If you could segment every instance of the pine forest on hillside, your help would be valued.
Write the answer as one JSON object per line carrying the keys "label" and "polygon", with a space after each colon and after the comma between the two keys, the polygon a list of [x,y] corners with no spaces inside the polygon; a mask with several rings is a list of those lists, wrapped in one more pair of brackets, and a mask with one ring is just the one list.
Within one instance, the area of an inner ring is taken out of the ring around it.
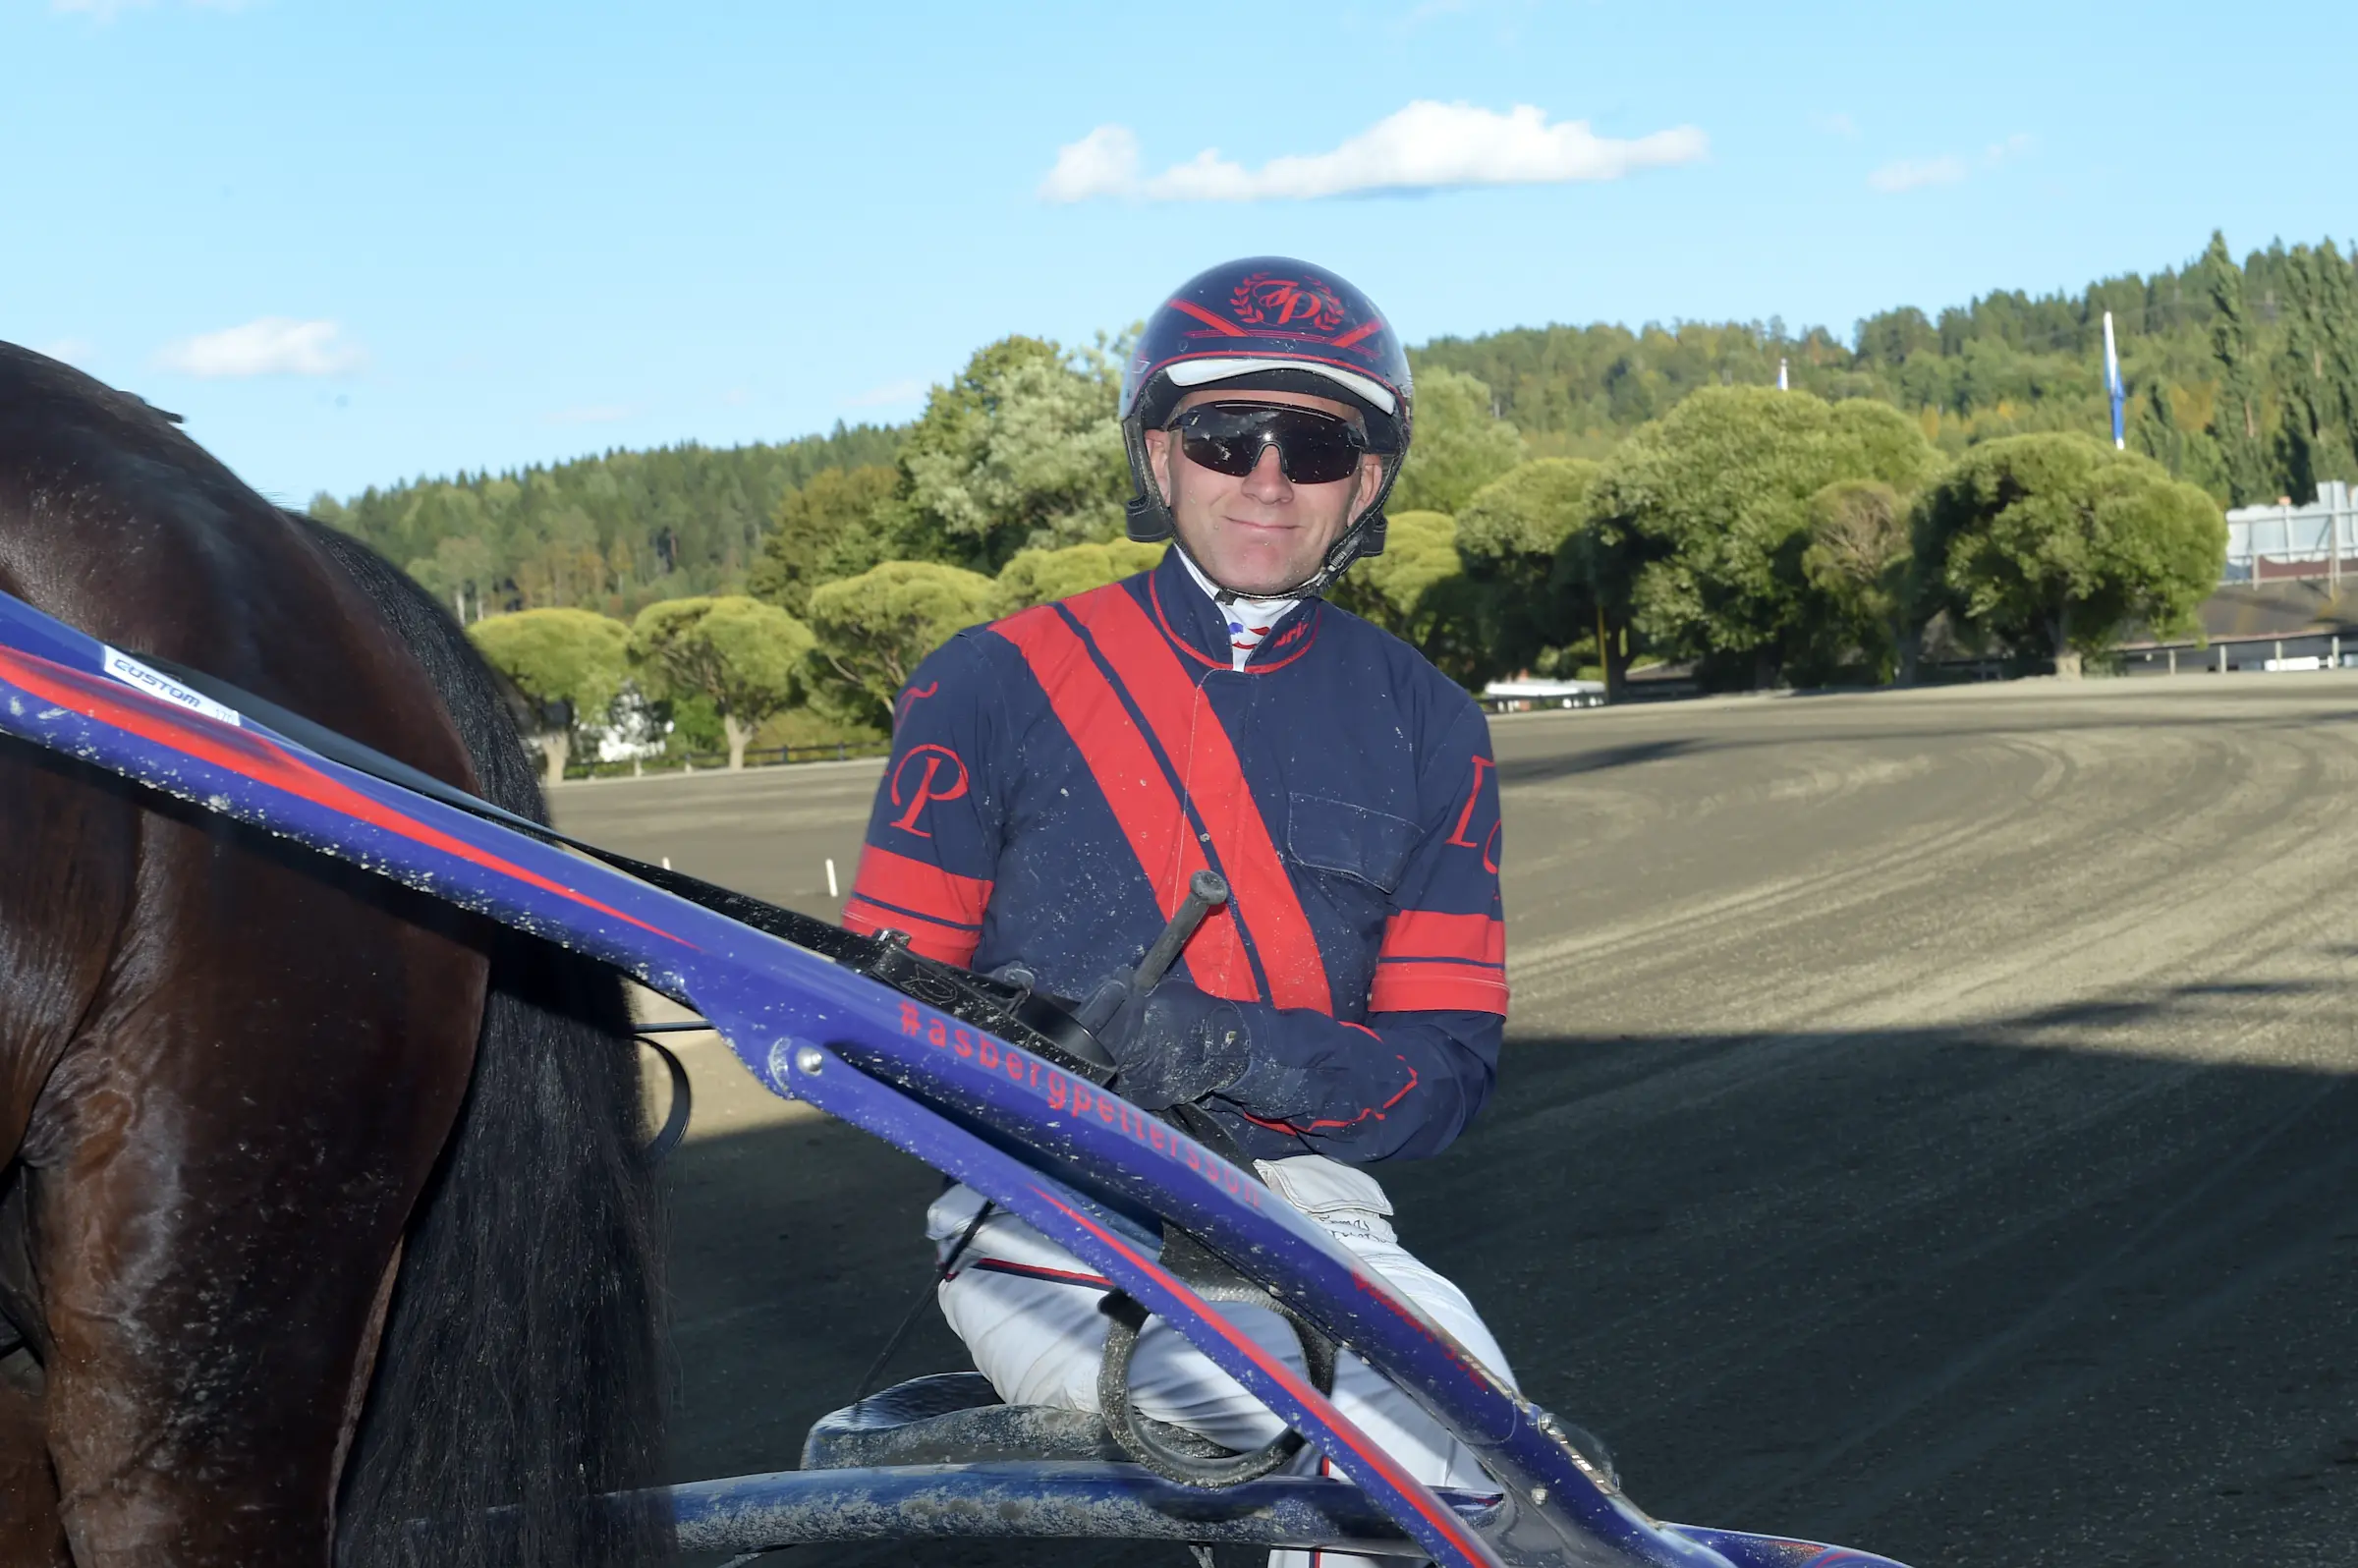
{"label": "pine forest on hillside", "polygon": [[869,425],[840,426],[827,435],[725,449],[689,445],[639,452],[623,451],[512,473],[404,482],[340,503],[324,494],[310,502],[310,514],[357,534],[410,572],[468,620],[510,608],[582,605],[624,616],[658,598],[714,591],[743,584],[783,500],[821,472],[893,462],[899,432]]}
{"label": "pine forest on hillside", "polygon": [[1952,455],[1981,440],[2040,430],[2108,431],[2109,417],[2102,371],[2103,316],[2110,310],[2128,390],[2128,442],[2230,505],[2312,495],[2317,479],[2358,477],[2351,445],[2358,422],[2358,292],[2352,260],[2331,243],[2256,251],[2238,267],[2219,238],[2187,267],[2101,280],[2074,296],[1998,291],[1933,316],[1908,306],[1860,320],[1847,344],[1817,327],[1789,337],[1780,323],[1520,328],[1425,345],[1416,366],[1441,365],[1479,377],[1538,453],[1600,457],[1632,429],[1706,384],[1773,384],[1782,358],[1792,385],[1828,399],[1875,398],[1917,417],[1929,440]]}
{"label": "pine forest on hillside", "polygon": [[[1422,391],[1419,427],[1442,434],[1446,403],[1487,404],[1487,426],[1454,461],[1490,473],[1516,457],[1600,457],[1705,386],[1774,384],[1781,359],[1795,387],[1833,401],[1873,398],[1906,413],[1936,449],[1952,456],[1992,438],[2038,431],[2105,432],[2108,420],[2101,369],[2102,314],[2112,311],[2130,394],[2129,444],[2226,504],[2308,496],[2321,477],[2358,478],[2358,280],[2335,245],[2270,246],[2236,264],[2217,236],[2208,252],[2181,268],[2103,280],[2072,296],[1999,291],[1935,313],[1899,307],[1861,320],[1846,343],[1821,327],[1789,334],[1780,322],[1521,328],[1432,342],[1412,353]],[[903,556],[994,573],[1019,549],[1115,536],[1125,479],[1111,424],[1114,362],[1103,346],[1072,356],[1033,339],[987,347],[913,426],[858,426],[773,445],[621,452],[512,473],[407,481],[343,502],[321,495],[311,509],[400,561],[468,619],[522,607],[580,606],[626,618],[656,599],[747,588],[800,613],[814,586]],[[1412,470],[1396,508],[1456,509],[1439,448]],[[992,421],[1022,423],[1019,440],[983,431]]]}

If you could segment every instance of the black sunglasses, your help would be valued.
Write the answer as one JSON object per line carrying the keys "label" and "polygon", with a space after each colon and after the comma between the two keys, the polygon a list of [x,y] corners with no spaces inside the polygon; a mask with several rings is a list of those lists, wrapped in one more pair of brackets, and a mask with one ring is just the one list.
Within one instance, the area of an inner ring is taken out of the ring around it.
{"label": "black sunglasses", "polygon": [[1214,472],[1239,478],[1251,475],[1267,446],[1278,449],[1281,472],[1291,482],[1313,484],[1334,482],[1352,476],[1369,448],[1366,438],[1349,420],[1319,411],[1287,405],[1238,402],[1198,405],[1178,415],[1166,428],[1177,433],[1181,452],[1190,461]]}

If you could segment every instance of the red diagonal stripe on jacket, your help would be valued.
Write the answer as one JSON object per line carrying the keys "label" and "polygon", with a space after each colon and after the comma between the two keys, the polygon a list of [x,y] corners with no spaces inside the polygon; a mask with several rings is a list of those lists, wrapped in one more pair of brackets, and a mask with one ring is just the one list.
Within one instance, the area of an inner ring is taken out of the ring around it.
{"label": "red diagonal stripe on jacket", "polygon": [[1334,1012],[1324,963],[1295,888],[1263,819],[1234,748],[1211,705],[1162,634],[1125,588],[1117,584],[1066,600],[1066,606],[1091,632],[1181,777],[1182,787],[1207,831],[1231,887],[1231,906],[1253,937],[1277,1007]]}
{"label": "red diagonal stripe on jacket", "polygon": [[[994,624],[992,629],[1019,649],[1107,801],[1149,880],[1165,921],[1180,907],[1191,875],[1209,866],[1188,825],[1168,780],[1136,723],[1078,637],[1051,605],[1042,605]],[[1205,924],[1188,949],[1183,963],[1194,983],[1207,992],[1232,1000],[1256,1001],[1261,995],[1233,917],[1234,907]]]}
{"label": "red diagonal stripe on jacket", "polygon": [[909,931],[911,948],[926,957],[963,967],[972,957],[981,935],[981,921],[993,885],[989,880],[959,875],[941,868],[870,845],[864,846],[851,896],[844,908],[843,924],[862,935],[887,928]]}
{"label": "red diagonal stripe on jacket", "polygon": [[1505,977],[1503,922],[1491,916],[1400,910],[1389,918],[1371,991],[1370,1012],[1444,1010],[1507,1013],[1508,988]]}

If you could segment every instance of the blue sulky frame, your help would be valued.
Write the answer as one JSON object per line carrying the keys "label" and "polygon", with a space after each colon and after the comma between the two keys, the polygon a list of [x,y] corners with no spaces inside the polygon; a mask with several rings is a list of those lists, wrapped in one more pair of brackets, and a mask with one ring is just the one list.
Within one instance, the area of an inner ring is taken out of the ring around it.
{"label": "blue sulky frame", "polygon": [[[1257,1181],[1168,1125],[1082,1079],[814,954],[530,837],[321,757],[7,595],[0,593],[0,729],[596,958],[703,1015],[765,1087],[869,1131],[971,1186],[1065,1247],[1185,1336],[1329,1457],[1343,1480],[1278,1476],[1214,1492],[1171,1484],[1135,1466],[1048,1462],[802,1471],[687,1484],[671,1490],[683,1546],[752,1549],[808,1540],[943,1536],[1103,1537],[1320,1546],[1428,1557],[1444,1564],[1656,1565],[1660,1568],[1897,1568],[1881,1557],[1820,1544],[1659,1523],[1635,1506],[1434,1323]],[[1157,1260],[1159,1241],[1090,1193],[1109,1192],[1183,1228],[1412,1396],[1470,1448],[1500,1489],[1494,1497],[1439,1492],[1413,1480],[1285,1362],[1271,1358]]]}

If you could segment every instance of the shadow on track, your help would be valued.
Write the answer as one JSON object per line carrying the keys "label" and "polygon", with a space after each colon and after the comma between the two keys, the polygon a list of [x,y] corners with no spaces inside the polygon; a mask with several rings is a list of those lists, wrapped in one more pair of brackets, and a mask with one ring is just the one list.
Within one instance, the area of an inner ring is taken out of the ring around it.
{"label": "shadow on track", "polygon": [[[2171,1019],[2170,1038],[2251,1036],[2274,1007],[2316,1009],[2295,987],[2194,986],[2134,1009],[2053,1010],[1981,1029],[1626,1038],[1523,1038],[1509,1046],[1499,1095],[1474,1136],[1439,1160],[1385,1170],[1406,1240],[1484,1306],[1533,1394],[1609,1437],[1637,1500],[1662,1516],[1850,1541],[1918,1564],[2347,1563],[2358,1504],[2358,1076],[2210,1057],[2172,1058],[2073,1045],[2071,1033]],[[918,1218],[938,1178],[847,1128],[807,1124],[692,1145],[679,1162],[675,1266],[683,1387],[675,1470],[708,1476],[790,1464],[806,1423],[842,1399],[927,1268]],[[1133,1562],[1124,1549],[991,1552],[877,1547],[799,1556],[824,1562]],[[898,1376],[964,1365],[959,1348],[934,1319],[895,1370]],[[2358,1064],[2345,1031],[2324,1060]]]}
{"label": "shadow on track", "polygon": [[1688,738],[1673,739],[1580,750],[1540,756],[1502,758],[1496,765],[1501,788],[1520,783],[1532,783],[1657,761],[1717,748]]}

